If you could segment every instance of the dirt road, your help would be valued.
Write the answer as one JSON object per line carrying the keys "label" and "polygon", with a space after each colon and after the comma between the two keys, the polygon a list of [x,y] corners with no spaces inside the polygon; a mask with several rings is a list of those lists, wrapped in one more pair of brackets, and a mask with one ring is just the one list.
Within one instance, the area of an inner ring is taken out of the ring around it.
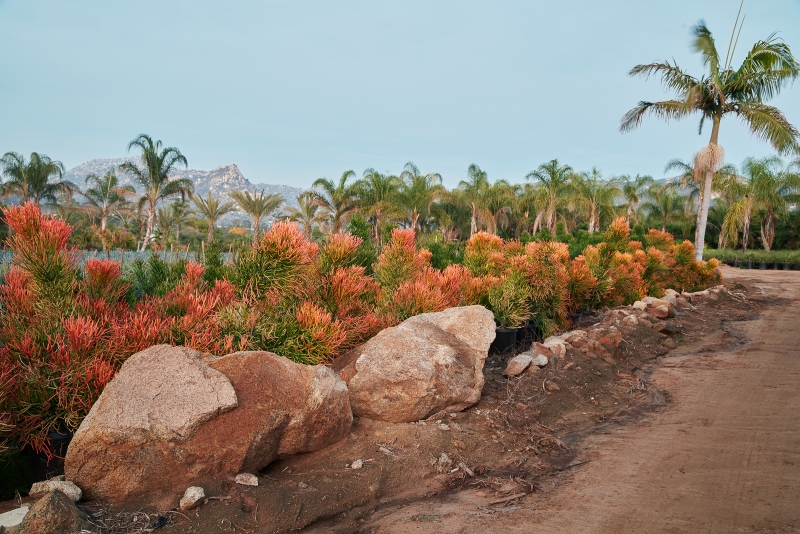
{"label": "dirt road", "polygon": [[668,395],[669,403],[666,409],[649,415],[636,424],[593,435],[580,444],[578,459],[591,462],[570,470],[550,491],[539,491],[497,511],[488,507],[488,496],[477,491],[463,491],[438,502],[420,501],[375,512],[360,531],[372,533],[581,532],[620,533],[664,532],[677,533],[800,533],[800,272],[765,271],[741,271],[728,268],[723,271],[728,281],[738,281],[763,290],[758,320],[726,322],[724,332],[673,351],[649,380]]}

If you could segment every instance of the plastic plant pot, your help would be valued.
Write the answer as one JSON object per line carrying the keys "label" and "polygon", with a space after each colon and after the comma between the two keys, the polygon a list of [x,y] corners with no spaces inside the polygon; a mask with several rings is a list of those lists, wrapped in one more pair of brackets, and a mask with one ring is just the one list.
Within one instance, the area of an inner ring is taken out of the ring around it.
{"label": "plastic plant pot", "polygon": [[499,355],[507,355],[513,353],[516,343],[518,328],[497,328],[495,340],[492,343],[489,351]]}

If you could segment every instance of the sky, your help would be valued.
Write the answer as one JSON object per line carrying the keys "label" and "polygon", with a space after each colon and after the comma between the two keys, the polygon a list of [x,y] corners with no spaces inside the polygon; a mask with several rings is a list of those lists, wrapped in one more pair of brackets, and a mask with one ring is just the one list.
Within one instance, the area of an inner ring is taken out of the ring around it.
{"label": "sky", "polygon": [[[490,180],[504,179],[520,184],[537,165],[556,158],[580,171],[598,167],[605,176],[645,174],[663,178],[665,164],[672,158],[688,159],[709,140],[710,129],[697,136],[699,117],[665,124],[652,117],[633,133],[618,133],[619,118],[639,101],[670,98],[657,80],[633,79],[626,74],[636,64],[671,58],[692,75],[703,74],[702,61],[689,49],[690,27],[704,18],[725,54],[740,0],[522,1],[344,1],[200,1],[0,0],[0,152],[43,153],[71,168],[93,158],[123,157],[128,143],[141,132],[181,149],[191,168],[205,170],[235,162],[250,181],[308,187],[319,177],[336,178],[350,168],[360,174],[368,167],[397,174],[411,160],[425,173],[439,172],[449,188],[457,185],[473,162],[487,172]],[[752,44],[775,32],[800,55],[800,0],[744,0],[746,17],[733,64],[738,65]],[[729,162],[772,154],[772,147],[752,137],[737,118],[725,118],[719,136]],[[772,102],[800,127],[800,79]]]}

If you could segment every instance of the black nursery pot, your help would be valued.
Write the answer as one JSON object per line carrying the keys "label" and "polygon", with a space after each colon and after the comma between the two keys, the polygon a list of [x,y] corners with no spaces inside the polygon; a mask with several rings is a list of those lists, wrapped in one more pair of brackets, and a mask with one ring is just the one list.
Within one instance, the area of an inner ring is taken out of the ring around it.
{"label": "black nursery pot", "polygon": [[513,353],[516,343],[518,328],[496,328],[496,336],[490,347],[490,352],[500,355],[504,355]]}
{"label": "black nursery pot", "polygon": [[64,473],[64,459],[70,442],[73,436],[71,432],[62,433],[56,432],[49,432],[48,437],[49,443],[54,456],[49,462],[46,455],[42,453],[37,453],[29,448],[23,449],[29,460],[32,482],[37,482],[44,481]]}
{"label": "black nursery pot", "polygon": [[762,262],[764,261],[760,262],[759,267],[760,270],[766,270],[766,262]]}

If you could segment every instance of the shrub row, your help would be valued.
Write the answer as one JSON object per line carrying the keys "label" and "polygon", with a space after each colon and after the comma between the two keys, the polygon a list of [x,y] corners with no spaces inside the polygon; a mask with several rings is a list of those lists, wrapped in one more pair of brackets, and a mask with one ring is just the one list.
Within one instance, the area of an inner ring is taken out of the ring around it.
{"label": "shrub row", "polygon": [[530,319],[548,333],[567,328],[570,315],[578,310],[630,303],[648,294],[660,296],[666,287],[692,291],[717,281],[716,261],[694,262],[691,242],[675,243],[671,235],[653,230],[641,241],[629,241],[630,231],[622,218],[614,222],[597,245],[591,245],[573,260],[566,244],[550,241],[522,243],[479,232],[465,244],[462,264],[453,263],[441,269],[432,266],[430,251],[418,247],[413,231],[396,229],[369,272],[363,264],[363,239],[346,233],[331,235],[320,245],[308,241],[293,223],[277,223],[231,264],[223,264],[218,253],[210,254],[205,267],[188,260],[171,266],[154,256],[124,274],[116,261],[95,259],[79,264],[77,252],[66,245],[72,228],[63,221],[41,214],[36,206],[30,204],[6,209],[4,217],[12,232],[8,244],[15,256],[0,288],[0,446],[25,446],[49,454],[47,432],[74,431],[126,358],[150,345],[169,343],[219,355],[239,350],[269,350],[303,363],[323,363],[410,316],[461,305],[482,304],[492,310],[499,326],[514,327]]}
{"label": "shrub row", "polygon": [[706,260],[715,259],[722,263],[726,263],[734,265],[737,261],[739,265],[767,263],[768,264],[776,264],[780,266],[788,265],[789,268],[800,269],[800,250],[773,250],[769,251],[759,250],[753,250],[747,251],[727,249],[709,249],[704,252],[704,257]]}

